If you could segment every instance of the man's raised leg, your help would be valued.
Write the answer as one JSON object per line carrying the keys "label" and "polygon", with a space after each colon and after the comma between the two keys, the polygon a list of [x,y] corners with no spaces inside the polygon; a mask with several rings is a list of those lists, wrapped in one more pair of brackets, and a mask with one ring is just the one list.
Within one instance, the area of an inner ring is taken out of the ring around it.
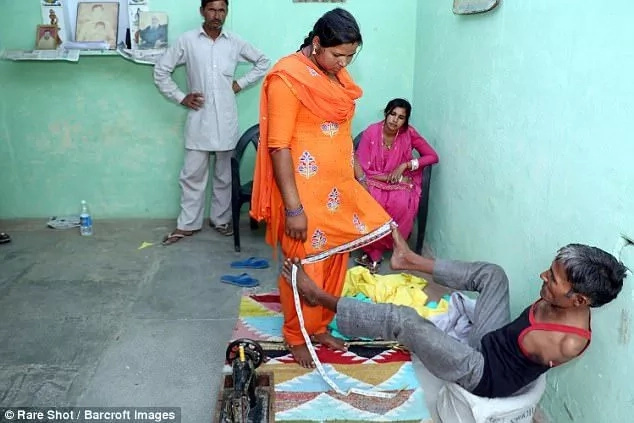
{"label": "man's raised leg", "polygon": [[484,358],[479,351],[450,337],[436,327],[429,321],[423,318],[412,308],[387,304],[374,304],[362,302],[351,298],[340,298],[325,292],[316,286],[303,271],[298,259],[293,260],[287,259],[284,264],[282,274],[290,283],[293,265],[297,265],[297,285],[299,293],[308,304],[320,305],[336,312],[339,330],[346,335],[358,337],[381,338],[387,340],[394,340],[406,346],[416,355],[432,374],[441,379],[457,383],[468,390],[473,390],[478,385],[483,373]]}
{"label": "man's raised leg", "polygon": [[479,292],[476,303],[474,319],[469,339],[469,345],[479,349],[482,336],[509,323],[510,317],[508,279],[504,271],[501,267],[494,264],[482,262],[466,262],[428,259],[413,253],[397,229],[393,228],[394,250],[391,262],[392,268],[396,270],[413,270],[432,274],[435,282],[455,290]]}

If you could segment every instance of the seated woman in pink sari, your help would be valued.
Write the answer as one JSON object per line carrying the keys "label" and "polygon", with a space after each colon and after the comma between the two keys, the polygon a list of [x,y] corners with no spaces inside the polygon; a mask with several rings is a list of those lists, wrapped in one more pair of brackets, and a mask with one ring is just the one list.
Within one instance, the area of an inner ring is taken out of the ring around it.
{"label": "seated woman in pink sari", "polygon": [[[421,192],[423,166],[438,163],[438,156],[434,150],[426,141],[409,123],[412,105],[406,100],[397,98],[389,101],[384,111],[385,119],[369,126],[363,133],[356,151],[355,164],[355,175],[371,194],[383,207],[399,226],[399,230],[405,239],[410,235],[418,208]],[[364,254],[356,259],[357,263],[367,267],[373,273],[377,272],[384,252],[392,249],[393,243],[392,236],[387,236],[363,248]],[[417,151],[420,157],[414,159],[413,150]]]}

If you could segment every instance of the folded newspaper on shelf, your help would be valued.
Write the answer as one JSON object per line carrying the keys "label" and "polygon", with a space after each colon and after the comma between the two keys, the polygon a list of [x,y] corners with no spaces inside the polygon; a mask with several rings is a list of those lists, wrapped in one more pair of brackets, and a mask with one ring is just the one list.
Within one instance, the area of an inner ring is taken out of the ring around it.
{"label": "folded newspaper on shelf", "polygon": [[26,60],[32,60],[65,61],[78,62],[80,50],[60,48],[55,50],[5,50],[0,53],[0,58],[7,60],[19,61]]}
{"label": "folded newspaper on shelf", "polygon": [[164,54],[166,50],[165,48],[157,49],[149,49],[143,50],[122,48],[124,47],[120,46],[117,49],[117,51],[122,57],[140,64],[145,64],[154,65],[160,57]]}

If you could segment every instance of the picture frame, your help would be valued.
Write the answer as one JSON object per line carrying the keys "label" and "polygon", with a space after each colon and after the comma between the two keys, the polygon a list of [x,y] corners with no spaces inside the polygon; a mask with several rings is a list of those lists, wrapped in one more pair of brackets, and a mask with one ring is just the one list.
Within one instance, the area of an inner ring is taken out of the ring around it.
{"label": "picture frame", "polygon": [[58,45],[60,45],[72,38],[69,33],[68,20],[65,11],[65,3],[69,0],[40,0],[40,8],[42,20],[40,24],[47,25],[53,25],[57,27],[58,31],[57,30]]}
{"label": "picture frame", "polygon": [[77,8],[77,19],[75,40],[79,42],[107,42],[110,49],[115,49],[118,41],[119,7],[119,2],[79,2]]}
{"label": "picture frame", "polygon": [[58,29],[57,25],[37,25],[36,29],[35,48],[37,50],[56,50],[59,44]]}
{"label": "picture frame", "polygon": [[135,41],[137,44],[137,48],[142,50],[149,49],[157,49],[166,48],[168,45],[168,14],[164,12],[150,11],[140,11],[139,22],[139,28],[135,36]]}

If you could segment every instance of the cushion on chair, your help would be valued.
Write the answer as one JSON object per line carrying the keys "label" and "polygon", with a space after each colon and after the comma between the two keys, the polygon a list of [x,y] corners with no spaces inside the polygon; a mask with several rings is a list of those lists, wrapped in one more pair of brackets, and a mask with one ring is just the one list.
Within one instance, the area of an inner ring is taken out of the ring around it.
{"label": "cushion on chair", "polygon": [[503,398],[485,398],[476,396],[455,384],[446,384],[439,390],[437,401],[437,411],[442,423],[531,423],[538,404],[546,388],[546,375],[541,375],[538,379],[514,396]]}

